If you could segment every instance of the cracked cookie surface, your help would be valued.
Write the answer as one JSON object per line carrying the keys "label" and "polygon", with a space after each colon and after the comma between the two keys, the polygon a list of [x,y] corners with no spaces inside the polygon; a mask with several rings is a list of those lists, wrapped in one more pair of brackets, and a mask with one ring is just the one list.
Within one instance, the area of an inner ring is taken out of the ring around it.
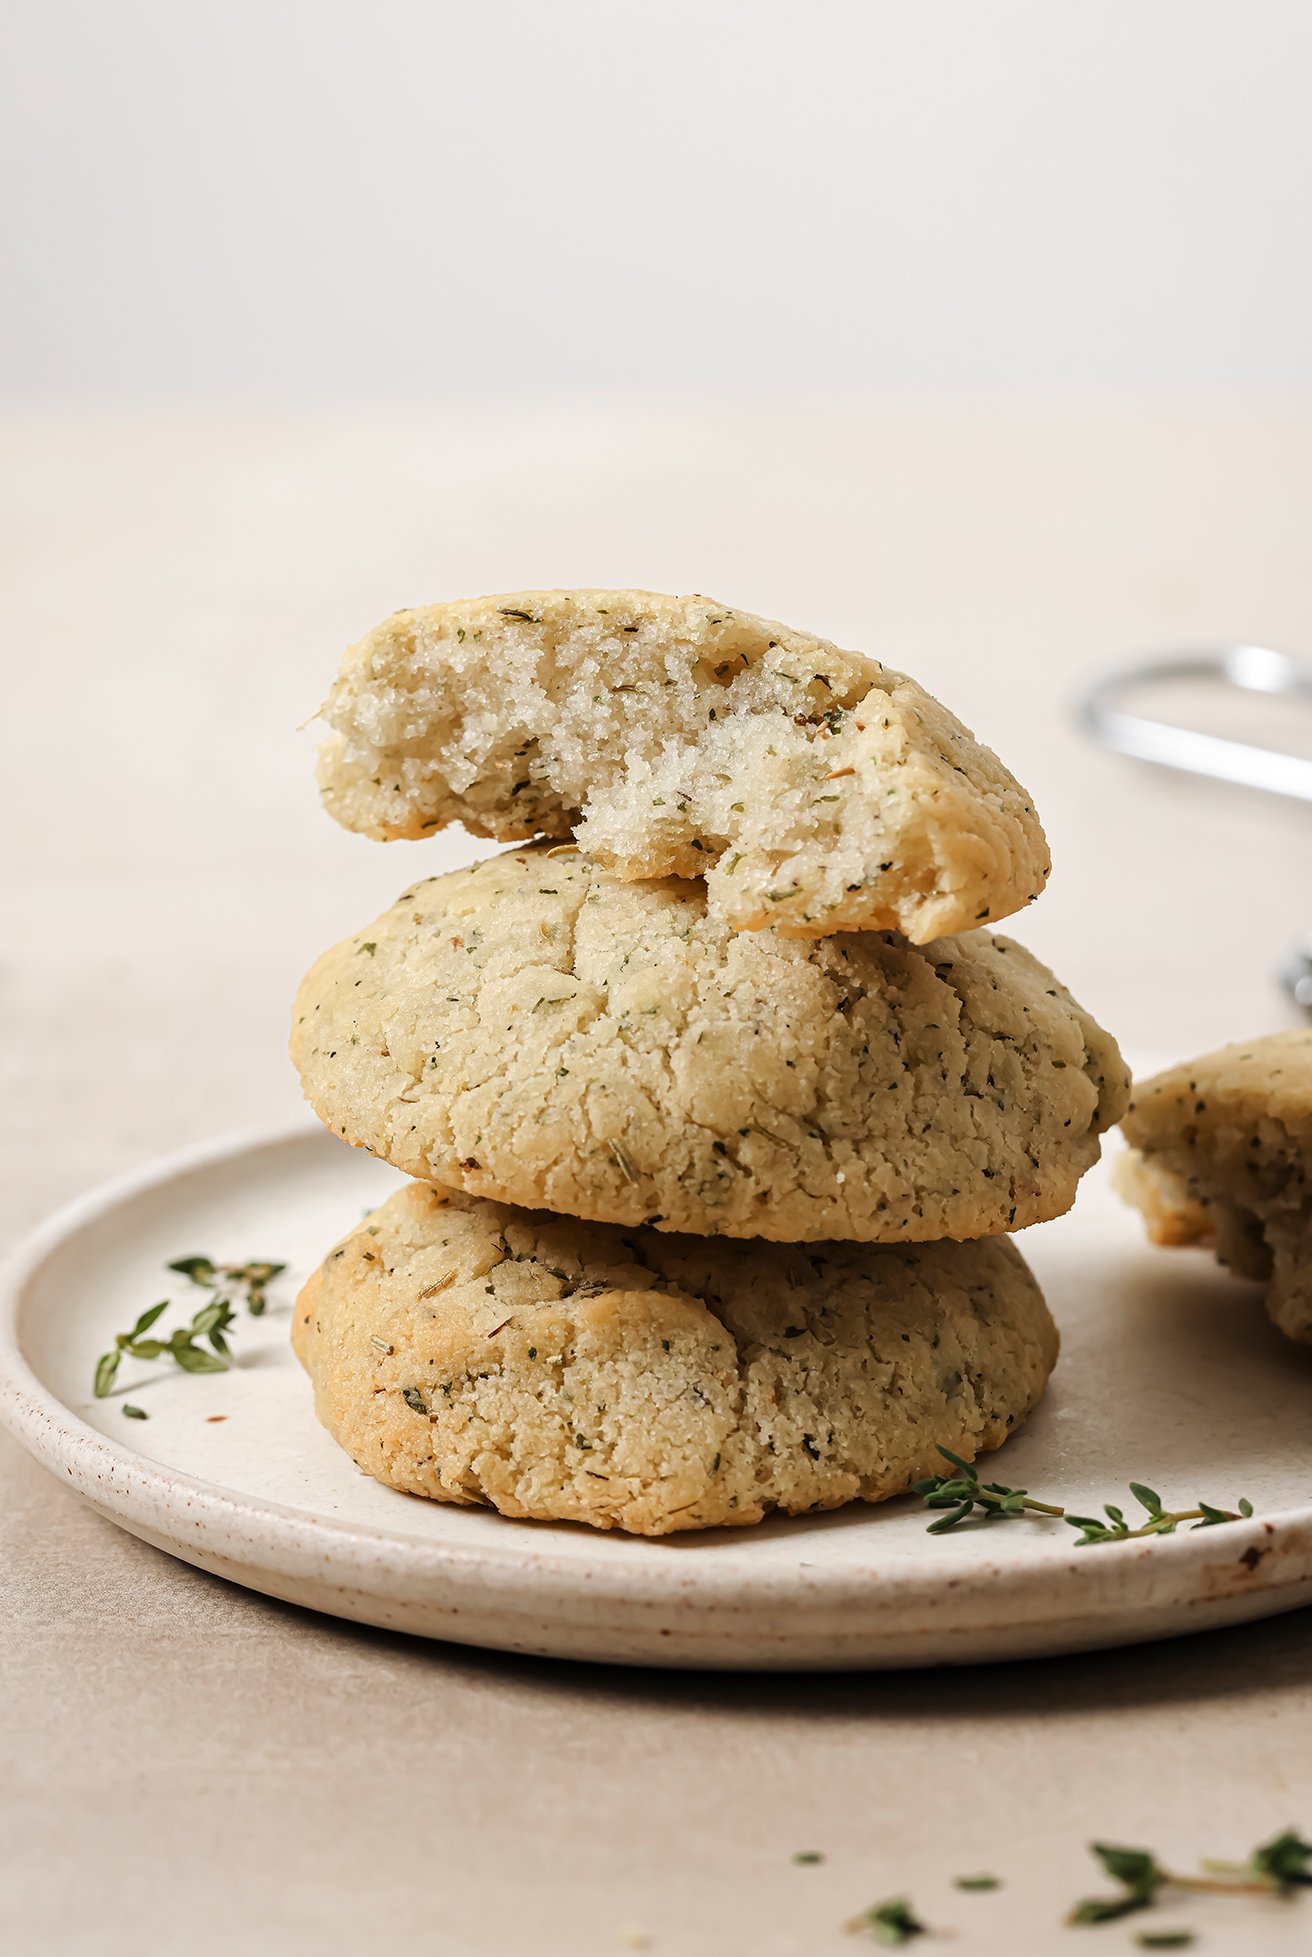
{"label": "cracked cookie surface", "polygon": [[848,934],[803,942],[771,931],[738,934],[709,912],[700,882],[627,883],[581,856],[537,846],[513,851],[414,887],[371,926],[323,955],[301,985],[290,1044],[309,1100],[328,1127],[408,1173],[486,1197],[596,1220],[715,1235],[796,1240],[922,1241],[994,1235],[1063,1213],[1099,1151],[1099,1133],[1124,1111],[1128,1081],[1115,1043],[1024,948],[981,930],[918,948],[891,934]]}
{"label": "cracked cookie surface", "polygon": [[1051,861],[1031,800],[998,758],[917,683],[861,654],[707,599],[625,591],[546,591],[462,601],[397,613],[349,650],[322,712],[330,730],[318,763],[324,805],[345,826],[382,840],[422,836],[458,820],[474,834],[506,841],[575,835],[591,856],[627,878],[705,877],[713,910],[736,929],[771,925],[799,936],[893,928],[917,943],[1009,915],[1041,893]]}
{"label": "cracked cookie surface", "polygon": [[591,1225],[415,1184],[398,1191],[333,1251],[303,1288],[294,1311],[293,1345],[313,1382],[318,1418],[364,1471],[393,1488],[447,1502],[490,1505],[509,1516],[576,1521],[648,1535],[757,1521],[774,1508],[794,1512],[890,1498],[941,1467],[940,1444],[967,1458],[999,1445],[1038,1401],[1057,1356],[1057,1332],[1029,1268],[1009,1240],[905,1247],[727,1244]]}
{"label": "cracked cookie surface", "polygon": [[1238,1275],[1268,1284],[1267,1311],[1280,1330],[1297,1342],[1312,1343],[1312,1031],[1293,1030],[1230,1046],[1168,1070],[1135,1087],[1122,1129],[1132,1148],[1115,1163],[1116,1186],[1145,1216],[1150,1237],[1159,1244],[1211,1246],[1220,1261]]}

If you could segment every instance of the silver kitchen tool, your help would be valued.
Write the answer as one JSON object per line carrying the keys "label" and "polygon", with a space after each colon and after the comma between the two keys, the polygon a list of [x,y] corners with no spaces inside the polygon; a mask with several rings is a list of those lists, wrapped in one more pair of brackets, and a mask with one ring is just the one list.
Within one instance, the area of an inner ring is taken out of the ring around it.
{"label": "silver kitchen tool", "polygon": [[[1208,681],[1243,693],[1277,697],[1312,705],[1312,662],[1263,646],[1241,645],[1159,656],[1113,670],[1092,684],[1079,701],[1079,719],[1094,738],[1113,750],[1156,765],[1312,803],[1312,759],[1285,750],[1202,732],[1133,708],[1134,699],[1146,690]],[[1293,946],[1281,974],[1283,984],[1301,1008],[1312,1014],[1312,931]]]}

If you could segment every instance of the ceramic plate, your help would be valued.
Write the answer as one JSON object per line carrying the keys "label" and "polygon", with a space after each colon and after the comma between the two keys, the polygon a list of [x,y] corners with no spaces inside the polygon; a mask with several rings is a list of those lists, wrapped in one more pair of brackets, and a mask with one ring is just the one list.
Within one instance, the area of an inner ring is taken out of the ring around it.
{"label": "ceramic plate", "polygon": [[[1253,1520],[1131,1543],[1079,1548],[1064,1522],[1008,1521],[931,1538],[915,1500],[651,1542],[435,1505],[382,1488],[361,1474],[315,1422],[308,1385],[287,1344],[294,1287],[336,1238],[395,1185],[394,1174],[314,1128],[226,1141],[168,1160],[88,1196],[48,1224],[9,1262],[0,1285],[0,1412],[25,1446],[104,1515],[155,1546],[240,1584],[328,1613],[434,1638],[577,1659],[721,1668],[845,1668],[943,1664],[1075,1651],[1233,1623],[1312,1602],[1312,1352],[1292,1348],[1269,1327],[1255,1291],[1218,1273],[1202,1253],[1151,1251],[1100,1169],[1086,1180],[1075,1213],[1021,1238],[1063,1331],[1063,1359],[1037,1416],[994,1458],[988,1475],[1083,1511],[1123,1500],[1129,1479],[1149,1482],[1173,1505],[1254,1503]],[[164,1270],[169,1259],[192,1254],[287,1261],[265,1317],[240,1319],[233,1370],[209,1376],[126,1360],[111,1398],[91,1393],[94,1359],[143,1308],[169,1293],[191,1312],[203,1296]],[[145,1409],[146,1421],[124,1417],[125,1401]]]}

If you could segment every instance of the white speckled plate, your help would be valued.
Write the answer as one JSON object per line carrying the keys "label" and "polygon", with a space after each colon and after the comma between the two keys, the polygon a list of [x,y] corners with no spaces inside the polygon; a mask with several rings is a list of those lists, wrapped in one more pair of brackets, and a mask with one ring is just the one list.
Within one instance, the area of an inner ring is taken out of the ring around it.
{"label": "white speckled plate", "polygon": [[[1064,1523],[1006,1522],[933,1539],[914,1500],[652,1542],[429,1504],[385,1489],[360,1474],[313,1419],[309,1388],[287,1345],[294,1283],[397,1178],[316,1128],[220,1142],[161,1163],[87,1197],[50,1222],[10,1260],[0,1281],[0,1412],[25,1446],[102,1513],[148,1542],[233,1581],[324,1612],[436,1638],[576,1659],[726,1668],[842,1668],[953,1663],[1087,1649],[1242,1621],[1312,1602],[1312,1353],[1288,1346],[1267,1323],[1255,1292],[1219,1274],[1202,1254],[1152,1252],[1099,1171],[1089,1178],[1073,1215],[1021,1238],[1064,1333],[1064,1354],[1046,1400],[1028,1427],[996,1457],[995,1476],[1082,1510],[1122,1498],[1129,1478],[1149,1481],[1171,1502],[1253,1500],[1253,1521],[1121,1545],[1078,1549]],[[236,1327],[239,1361],[228,1374],[197,1376],[126,1360],[112,1397],[92,1398],[93,1361],[120,1328],[169,1290],[192,1310],[202,1295],[164,1272],[166,1260],[190,1253],[287,1261],[267,1315]],[[125,1399],[147,1410],[145,1422],[124,1418]]]}

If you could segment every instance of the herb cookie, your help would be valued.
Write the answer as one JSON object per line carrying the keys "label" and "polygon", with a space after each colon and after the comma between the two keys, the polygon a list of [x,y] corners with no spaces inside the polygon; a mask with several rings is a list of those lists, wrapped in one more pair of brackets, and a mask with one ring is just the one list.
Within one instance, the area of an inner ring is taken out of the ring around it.
{"label": "herb cookie", "polygon": [[939,1443],[966,1457],[999,1445],[1037,1402],[1057,1355],[1058,1335],[1031,1272],[1009,1240],[902,1248],[728,1244],[589,1225],[412,1183],[395,1194],[330,1254],[299,1294],[292,1342],[314,1385],[318,1418],[364,1471],[393,1488],[447,1502],[491,1505],[507,1516],[576,1521],[648,1535],[759,1520],[773,1508],[794,1512],[889,1498],[940,1467]]}
{"label": "herb cookie", "polygon": [[1270,1283],[1266,1307],[1275,1324],[1291,1339],[1312,1344],[1312,1031],[1290,1031],[1227,1047],[1138,1084],[1122,1127],[1132,1149],[1115,1165],[1118,1188],[1145,1215],[1150,1237],[1161,1244],[1205,1244],[1238,1275]]}
{"label": "herb cookie", "polygon": [[630,884],[575,852],[519,849],[415,886],[370,927],[322,956],[301,985],[291,1048],[311,1105],[333,1131],[407,1172],[482,1196],[601,1221],[733,1237],[921,1241],[994,1235],[1063,1213],[1099,1151],[1099,1133],[1123,1112],[1129,1084],[1116,1046],[1050,973],[1020,946],[980,930],[918,948],[891,934],[850,934],[805,941],[771,932],[737,933],[708,908],[705,884],[676,880]]}
{"label": "herb cookie", "polygon": [[1009,915],[1041,893],[1051,861],[1031,800],[997,757],[912,679],[817,637],[699,598],[624,591],[552,591],[476,599],[397,613],[349,650],[322,712],[331,732],[319,759],[324,804],[344,826],[382,840],[420,836],[458,821],[475,834],[504,840],[575,835],[589,854],[624,878],[705,877],[713,912],[736,929],[772,926],[804,938],[849,930],[896,929],[916,943]]}

